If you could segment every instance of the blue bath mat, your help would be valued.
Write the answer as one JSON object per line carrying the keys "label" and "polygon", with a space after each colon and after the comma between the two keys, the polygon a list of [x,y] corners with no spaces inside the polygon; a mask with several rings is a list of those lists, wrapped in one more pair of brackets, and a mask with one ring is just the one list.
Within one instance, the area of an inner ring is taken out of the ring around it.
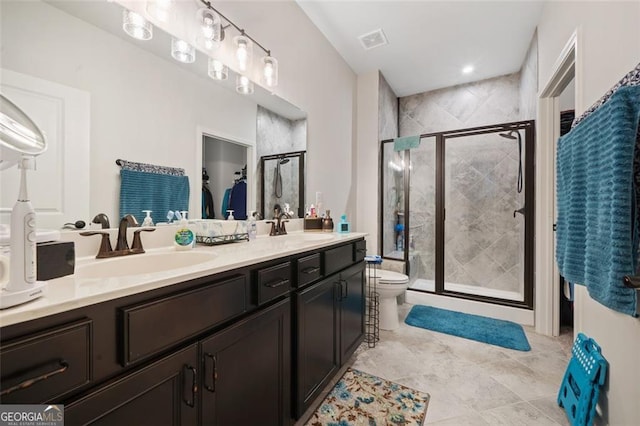
{"label": "blue bath mat", "polygon": [[411,310],[404,322],[410,325],[489,344],[522,351],[527,351],[531,349],[523,329],[520,325],[509,321],[499,320],[481,316],[462,313],[428,306],[416,305]]}

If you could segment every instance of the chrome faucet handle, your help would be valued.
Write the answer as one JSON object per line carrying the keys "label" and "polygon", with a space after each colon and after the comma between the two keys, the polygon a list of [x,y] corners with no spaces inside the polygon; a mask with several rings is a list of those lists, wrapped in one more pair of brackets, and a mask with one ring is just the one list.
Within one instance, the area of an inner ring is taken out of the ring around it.
{"label": "chrome faucet handle", "polygon": [[265,221],[266,224],[271,224],[271,229],[269,234],[270,236],[274,236],[278,235],[278,231],[276,228],[276,223],[273,221]]}
{"label": "chrome faucet handle", "polygon": [[132,244],[131,251],[137,253],[143,253],[145,252],[142,245],[140,234],[142,232],[151,232],[155,231],[155,228],[141,228],[134,231],[133,241]]}
{"label": "chrome faucet handle", "polygon": [[81,236],[87,236],[100,235],[102,236],[101,243],[98,253],[95,258],[102,258],[111,257],[111,254],[113,251],[110,240],[110,235],[108,232],[100,231],[87,231],[83,232],[79,232]]}

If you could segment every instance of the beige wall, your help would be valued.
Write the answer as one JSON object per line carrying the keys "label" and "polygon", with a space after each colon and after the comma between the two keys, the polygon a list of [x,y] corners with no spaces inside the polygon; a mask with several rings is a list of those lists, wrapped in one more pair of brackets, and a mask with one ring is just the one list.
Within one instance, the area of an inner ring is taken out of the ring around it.
{"label": "beige wall", "polygon": [[[575,106],[578,114],[590,106],[625,74],[638,64],[640,57],[640,2],[608,2],[550,2],[546,4],[538,29],[539,57],[539,77],[540,87],[545,87],[561,51],[575,30],[579,29],[579,59],[583,80],[577,83],[576,90],[582,90],[582,104]],[[603,414],[601,422],[613,425],[637,425],[640,418],[640,335],[640,320],[613,311],[592,300],[583,288],[578,286],[575,307],[575,330],[594,338],[600,345],[610,365],[608,382],[600,403]]]}
{"label": "beige wall", "polygon": [[357,194],[357,231],[368,233],[367,240],[367,250],[369,254],[378,254],[378,194],[379,190],[378,163],[379,141],[378,128],[379,74],[378,70],[359,75],[357,81],[357,142],[356,146],[357,176],[359,187]]}

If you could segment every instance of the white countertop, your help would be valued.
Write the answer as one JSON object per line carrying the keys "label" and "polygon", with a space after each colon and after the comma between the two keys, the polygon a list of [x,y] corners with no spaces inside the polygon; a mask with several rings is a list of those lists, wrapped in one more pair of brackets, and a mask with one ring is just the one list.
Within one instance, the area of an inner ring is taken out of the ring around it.
{"label": "white countertop", "polygon": [[[330,233],[323,237],[316,237],[319,233],[292,232],[288,235],[271,237],[259,236],[256,240],[209,247],[198,245],[187,253],[203,253],[194,257],[200,263],[162,271],[134,275],[108,276],[97,278],[82,278],[79,273],[48,281],[48,287],[46,295],[32,302],[0,311],[0,323],[2,327],[43,317],[102,302],[143,292],[218,273],[223,272],[298,253],[365,237],[368,234],[355,232],[346,234]],[[92,256],[77,259],[75,271],[98,262],[113,262],[116,270],[118,259],[126,259],[130,263],[144,256],[166,253],[175,253],[176,257],[186,252],[177,252],[174,247],[147,249],[147,253],[108,259],[96,259]],[[210,255],[211,259],[207,259],[206,255]]]}

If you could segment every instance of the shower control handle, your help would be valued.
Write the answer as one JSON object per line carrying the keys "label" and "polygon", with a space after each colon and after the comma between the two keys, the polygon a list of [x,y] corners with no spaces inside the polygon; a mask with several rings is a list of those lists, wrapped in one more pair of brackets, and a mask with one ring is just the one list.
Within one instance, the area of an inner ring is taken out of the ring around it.
{"label": "shower control handle", "polygon": [[525,214],[525,207],[523,207],[517,210],[514,210],[513,215],[514,219],[516,217],[516,213],[519,213],[523,215]]}

